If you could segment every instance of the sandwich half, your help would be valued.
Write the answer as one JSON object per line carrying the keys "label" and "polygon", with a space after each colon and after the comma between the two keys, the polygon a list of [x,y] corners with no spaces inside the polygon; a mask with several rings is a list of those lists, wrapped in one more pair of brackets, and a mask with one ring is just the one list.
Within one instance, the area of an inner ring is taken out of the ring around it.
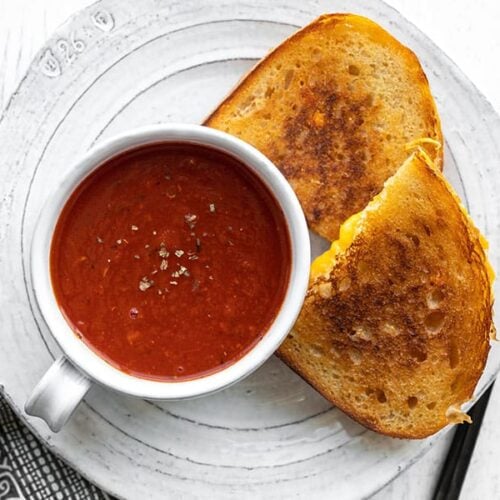
{"label": "sandwich half", "polygon": [[286,176],[297,194],[311,228],[330,241],[337,238],[340,225],[350,216],[362,209],[406,159],[405,146],[423,137],[430,138],[423,146],[436,166],[440,169],[443,153],[437,145],[443,142],[439,118],[426,76],[415,54],[374,22],[366,18],[350,14],[334,14],[321,16],[286,40],[263,59],[257,65],[207,119],[205,125],[225,131],[244,139],[268,156]]}
{"label": "sandwich half", "polygon": [[330,401],[362,424],[383,434],[405,438],[423,438],[436,432],[449,423],[470,422],[469,418],[461,409],[461,405],[470,399],[487,360],[492,322],[492,289],[493,273],[485,255],[485,242],[449,185],[424,151],[413,153],[364,210],[350,218],[340,229],[340,238],[312,264],[310,286],[303,309],[293,331],[279,349],[279,356]]}

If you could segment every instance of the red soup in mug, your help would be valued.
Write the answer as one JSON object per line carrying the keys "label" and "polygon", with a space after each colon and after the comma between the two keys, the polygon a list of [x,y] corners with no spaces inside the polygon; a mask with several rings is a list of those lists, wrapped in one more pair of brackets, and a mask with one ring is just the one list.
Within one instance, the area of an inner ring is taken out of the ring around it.
{"label": "red soup in mug", "polygon": [[160,143],[141,147],[114,157],[97,168],[73,192],[63,209],[56,225],[50,252],[50,267],[53,289],[60,308],[75,333],[100,356],[122,371],[143,378],[165,381],[191,379],[219,371],[244,356],[263,336],[277,315],[285,296],[290,274],[291,250],[287,225],[281,208],[263,182],[242,163],[228,155],[204,146]]}

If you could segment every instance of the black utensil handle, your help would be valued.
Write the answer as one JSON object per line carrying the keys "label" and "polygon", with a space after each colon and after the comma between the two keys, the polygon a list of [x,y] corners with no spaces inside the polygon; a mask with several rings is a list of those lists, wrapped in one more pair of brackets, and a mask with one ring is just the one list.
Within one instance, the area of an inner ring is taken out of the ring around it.
{"label": "black utensil handle", "polygon": [[449,450],[436,488],[433,496],[433,500],[458,500],[462,487],[480,430],[483,419],[493,387],[493,382],[472,408],[469,413],[472,419],[473,423],[469,425],[465,424],[457,426],[454,437]]}

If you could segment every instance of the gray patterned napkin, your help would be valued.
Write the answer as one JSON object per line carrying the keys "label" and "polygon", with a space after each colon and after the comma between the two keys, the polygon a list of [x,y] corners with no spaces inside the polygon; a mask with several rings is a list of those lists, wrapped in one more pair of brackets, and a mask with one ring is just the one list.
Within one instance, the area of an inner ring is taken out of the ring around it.
{"label": "gray patterned napkin", "polygon": [[0,396],[0,500],[14,499],[39,500],[112,500],[109,496],[83,478],[76,472],[48,451],[20,421],[4,399]]}

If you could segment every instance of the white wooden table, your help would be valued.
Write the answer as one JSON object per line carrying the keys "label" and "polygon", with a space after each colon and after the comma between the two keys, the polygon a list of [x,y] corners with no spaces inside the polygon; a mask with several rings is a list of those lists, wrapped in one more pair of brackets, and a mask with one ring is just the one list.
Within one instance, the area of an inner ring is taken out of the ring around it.
{"label": "white wooden table", "polygon": [[[500,112],[500,70],[496,64],[500,51],[500,3],[493,0],[443,0],[439,2],[432,0],[389,0],[391,4],[429,36],[455,61]],[[17,86],[36,52],[54,29],[74,12],[92,3],[92,0],[0,0],[0,110],[4,107]],[[462,499],[489,499],[500,498],[500,429],[497,425],[497,416],[500,412],[500,382],[493,392],[477,445],[462,492]],[[451,434],[443,439],[422,459],[376,495],[375,499],[430,499],[452,436]],[[332,12],[336,2],[332,1]]]}

